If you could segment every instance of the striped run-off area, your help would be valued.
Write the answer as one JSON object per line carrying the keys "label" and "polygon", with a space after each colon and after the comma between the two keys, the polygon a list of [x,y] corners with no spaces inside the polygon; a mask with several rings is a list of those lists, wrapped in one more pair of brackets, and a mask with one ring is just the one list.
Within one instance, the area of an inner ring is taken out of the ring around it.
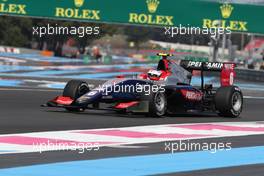
{"label": "striped run-off area", "polygon": [[136,144],[153,143],[167,141],[172,141],[194,139],[213,138],[237,136],[246,136],[251,135],[264,134],[264,121],[259,122],[233,122],[211,123],[180,124],[153,125],[151,126],[141,126],[118,128],[79,130],[60,131],[40,132],[17,134],[12,134],[0,135],[0,154],[17,153],[38,152],[49,151],[72,150],[77,148],[88,147],[92,150],[98,150],[100,147],[107,146],[111,147],[132,144]]}

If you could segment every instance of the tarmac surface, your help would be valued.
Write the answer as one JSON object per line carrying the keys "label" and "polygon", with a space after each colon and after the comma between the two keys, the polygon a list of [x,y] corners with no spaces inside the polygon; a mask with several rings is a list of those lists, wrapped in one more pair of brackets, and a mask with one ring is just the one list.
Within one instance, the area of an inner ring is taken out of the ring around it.
{"label": "tarmac surface", "polygon": [[[0,70],[0,176],[16,176],[27,175],[38,176],[93,175],[147,175],[212,176],[246,176],[250,175],[263,176],[264,170],[264,83],[236,80],[236,84],[242,89],[244,96],[243,112],[239,118],[223,118],[211,113],[191,114],[178,114],[170,117],[158,118],[147,117],[143,114],[118,114],[114,112],[88,110],[81,113],[69,113],[63,109],[43,108],[39,106],[60,94],[68,79],[88,79],[89,85],[93,87],[107,79],[112,78],[120,74],[130,76],[153,67],[153,64],[140,63],[135,64],[119,63],[125,59],[120,57],[115,64],[109,65],[93,64],[84,65],[82,60],[71,60],[64,58],[49,58],[32,55],[26,55],[2,54],[0,58],[1,63]],[[135,141],[130,144],[122,145],[101,146],[99,151],[91,151],[80,154],[75,151],[66,151],[22,152],[12,151],[11,148],[27,147],[31,139],[41,141],[46,136],[67,139],[78,136],[76,140],[83,141],[82,137],[89,140],[104,139],[108,141],[122,140]],[[166,144],[179,142],[200,144],[231,143],[232,151],[219,151],[215,154],[208,151],[194,150],[175,151],[175,153],[166,150]],[[179,139],[177,134],[175,140],[164,140],[164,136],[169,135],[171,128],[174,132],[195,135],[206,133],[208,137],[187,138]],[[219,81],[218,77],[206,77],[206,80],[213,84]],[[199,85],[199,78],[193,78],[193,84]],[[97,134],[80,134],[86,132],[91,133],[94,129]],[[109,133],[99,134],[103,131],[108,131]],[[182,124],[185,128],[179,128]],[[79,134],[73,134],[79,130]],[[175,130],[172,126],[177,126]]]}
{"label": "tarmac surface", "polygon": [[[70,130],[93,129],[127,127],[150,125],[174,124],[219,122],[241,122],[264,121],[263,110],[264,99],[260,91],[256,97],[251,95],[250,92],[245,94],[244,108],[243,112],[239,118],[222,118],[214,114],[176,115],[172,117],[158,118],[151,118],[141,114],[120,115],[113,112],[88,110],[82,113],[69,113],[62,109],[45,108],[41,108],[40,105],[60,94],[62,90],[50,89],[11,88],[1,88],[0,95],[1,100],[0,113],[0,134],[11,134],[50,131]],[[143,155],[164,153],[164,142],[156,142],[158,143],[139,144],[128,147],[102,147],[99,152],[92,152],[81,155],[79,155],[74,152],[63,152],[51,151],[43,153],[31,153],[5,154],[1,155],[0,168],[10,168],[20,166],[27,166],[39,164],[60,162],[65,161],[88,160],[114,157]],[[232,167],[228,167],[213,169],[205,169],[197,171],[170,173],[169,175],[227,175],[263,175],[264,168],[264,164],[254,164]],[[232,142],[232,148],[256,146],[264,146],[264,135],[245,135],[247,136],[206,139],[199,139],[193,140],[199,143],[207,142],[222,141]],[[253,91],[253,95],[257,93]]]}

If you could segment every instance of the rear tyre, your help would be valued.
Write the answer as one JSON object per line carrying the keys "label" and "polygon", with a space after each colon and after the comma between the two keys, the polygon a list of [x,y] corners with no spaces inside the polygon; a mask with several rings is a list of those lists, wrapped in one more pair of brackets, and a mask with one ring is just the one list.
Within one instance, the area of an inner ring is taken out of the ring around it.
{"label": "rear tyre", "polygon": [[165,114],[167,109],[167,100],[165,92],[158,92],[154,93],[153,92],[150,96],[149,94],[149,111],[148,116],[153,117],[164,117]]}
{"label": "rear tyre", "polygon": [[[90,90],[87,83],[83,81],[79,80],[70,80],[66,85],[63,92],[63,96],[72,98],[74,101],[83,95],[90,91]],[[79,112],[84,111],[84,108],[67,108],[65,109],[71,112]]]}
{"label": "rear tyre", "polygon": [[220,87],[217,91],[215,96],[215,100],[216,110],[220,111],[219,112],[219,116],[226,117],[232,117],[234,118],[239,116],[242,111],[243,105],[243,95],[241,91],[238,87],[234,86],[228,86],[226,87]]}

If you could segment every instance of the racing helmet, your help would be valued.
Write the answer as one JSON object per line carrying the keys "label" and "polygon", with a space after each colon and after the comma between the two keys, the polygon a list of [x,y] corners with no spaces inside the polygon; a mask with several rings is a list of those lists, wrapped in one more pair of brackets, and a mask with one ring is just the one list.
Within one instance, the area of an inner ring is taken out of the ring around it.
{"label": "racing helmet", "polygon": [[160,76],[162,75],[162,71],[156,70],[149,70],[148,73],[148,78],[152,80],[159,80]]}

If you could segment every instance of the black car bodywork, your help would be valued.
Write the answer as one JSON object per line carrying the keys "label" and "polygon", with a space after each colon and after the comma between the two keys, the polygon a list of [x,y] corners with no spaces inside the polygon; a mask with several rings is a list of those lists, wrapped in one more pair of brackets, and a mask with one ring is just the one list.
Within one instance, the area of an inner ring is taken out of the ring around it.
{"label": "black car bodywork", "polygon": [[[214,62],[216,63],[205,62],[182,61],[178,64],[171,60],[170,65],[170,72],[165,74],[164,80],[152,80],[148,78],[118,78],[110,80],[103,84],[91,90],[89,88],[86,82],[79,80],[70,80],[64,89],[63,96],[59,96],[43,105],[43,106],[54,107],[61,107],[65,108],[69,111],[82,111],[89,108],[96,109],[102,109],[101,104],[106,104],[108,109],[125,112],[145,112],[150,116],[160,117],[169,113],[173,113],[193,111],[208,111],[215,112],[221,116],[238,117],[242,111],[243,99],[241,90],[236,86],[232,86],[233,80],[234,68],[234,64]],[[221,75],[221,81],[224,81],[228,83],[218,88],[213,88],[213,85],[204,85],[204,71],[215,71],[223,73],[224,76]],[[190,85],[193,70],[199,70],[201,75],[201,86],[197,87]],[[115,90],[116,87],[125,87],[129,88],[134,87],[139,87],[139,89],[128,90],[124,89]],[[141,91],[143,88],[147,87],[150,89]],[[152,89],[155,85],[155,91]]]}

